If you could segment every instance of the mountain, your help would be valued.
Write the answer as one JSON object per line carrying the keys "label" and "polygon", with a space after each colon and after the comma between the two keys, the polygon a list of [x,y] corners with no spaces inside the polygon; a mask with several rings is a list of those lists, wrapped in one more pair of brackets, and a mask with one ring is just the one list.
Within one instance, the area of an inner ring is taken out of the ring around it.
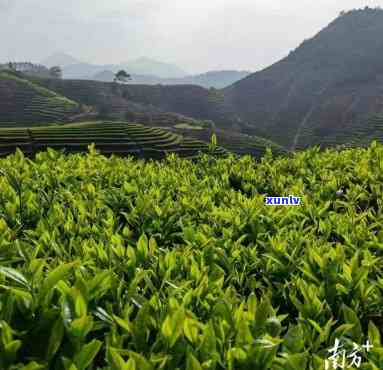
{"label": "mountain", "polygon": [[226,71],[211,71],[201,74],[196,75],[188,76],[182,79],[178,79],[175,84],[192,84],[201,86],[207,88],[211,88],[211,87],[219,89],[226,87],[246,77],[252,73],[248,71],[224,70]]}
{"label": "mountain", "polygon": [[[127,83],[134,84],[139,84],[154,85],[158,84],[169,85],[196,85],[208,88],[214,88],[219,89],[228,86],[250,74],[248,71],[211,71],[203,74],[186,76],[187,77],[169,79],[159,78],[155,76],[139,75],[132,74],[132,79]],[[107,70],[102,71],[97,73],[90,78],[93,80],[107,82],[113,81],[115,73]]]}
{"label": "mountain", "polygon": [[61,52],[57,52],[47,57],[41,61],[41,64],[45,66],[51,68],[49,67],[57,66],[64,67],[69,65],[81,63],[79,61],[70,55]]}
{"label": "mountain", "polygon": [[383,112],[383,37],[383,10],[366,8],[343,13],[313,38],[305,41],[281,61],[224,89],[225,100],[238,115],[242,131],[250,134],[263,136],[293,149],[315,144],[332,145],[333,143],[346,144],[353,140],[360,132],[368,130],[369,117]]}
{"label": "mountain", "polygon": [[67,79],[93,79],[93,76],[99,73],[106,71],[114,73],[122,69],[126,70],[130,75],[139,75],[156,76],[156,78],[177,78],[186,76],[188,74],[177,66],[145,58],[140,58],[132,61],[119,64],[115,64],[99,65],[87,63],[82,63],[78,62],[73,64],[63,66],[63,77]]}
{"label": "mountain", "polygon": [[74,64],[68,65],[63,67],[63,79],[91,79],[91,75],[92,76],[103,71],[112,70],[112,72],[117,72],[118,67],[111,65],[108,66],[104,65],[96,65],[88,63],[79,62]]}

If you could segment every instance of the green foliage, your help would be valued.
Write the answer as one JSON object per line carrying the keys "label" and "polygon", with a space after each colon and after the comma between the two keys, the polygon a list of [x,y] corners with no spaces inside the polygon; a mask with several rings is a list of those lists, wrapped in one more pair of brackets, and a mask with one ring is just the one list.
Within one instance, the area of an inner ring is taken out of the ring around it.
{"label": "green foliage", "polygon": [[[383,369],[382,328],[383,284],[383,216],[382,207],[383,181],[383,145],[373,143],[366,149],[320,151],[316,148],[288,157],[273,158],[271,152],[257,162],[249,156],[220,158],[204,155],[194,162],[181,159],[173,154],[160,162],[101,156],[93,145],[87,154],[64,155],[51,149],[27,160],[20,151],[0,161],[0,368],[5,370],[34,369],[82,370],[101,369],[174,370],[323,369],[329,350],[337,337],[348,345],[370,341],[375,347],[363,357],[363,369]],[[264,204],[265,195],[290,195],[303,197],[300,207],[269,207]]]}

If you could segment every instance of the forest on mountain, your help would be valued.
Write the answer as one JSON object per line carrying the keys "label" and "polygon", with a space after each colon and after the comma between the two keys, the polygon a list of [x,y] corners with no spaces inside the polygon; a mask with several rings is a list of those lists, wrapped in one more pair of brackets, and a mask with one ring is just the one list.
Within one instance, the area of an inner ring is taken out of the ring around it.
{"label": "forest on mountain", "polygon": [[326,143],[332,136],[339,136],[339,142],[347,142],[348,138],[373,115],[383,113],[383,28],[383,9],[366,8],[343,13],[314,37],[305,41],[281,61],[234,84],[224,90],[226,101],[238,115],[242,122],[242,127],[246,132],[267,137],[291,148],[306,146],[318,143]]}

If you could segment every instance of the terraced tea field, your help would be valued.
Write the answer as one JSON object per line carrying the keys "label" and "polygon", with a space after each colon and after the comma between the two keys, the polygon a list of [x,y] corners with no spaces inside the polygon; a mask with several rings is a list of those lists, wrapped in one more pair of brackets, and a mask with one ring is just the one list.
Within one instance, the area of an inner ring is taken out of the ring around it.
{"label": "terraced tea field", "polygon": [[13,127],[27,124],[31,126],[35,125],[39,125],[43,122],[62,122],[68,119],[68,117],[73,116],[81,112],[80,106],[75,102],[51,91],[39,85],[10,73],[0,72],[0,127]]}
{"label": "terraced tea field", "polygon": [[[226,130],[215,129],[214,131],[217,137],[219,145],[233,153],[241,155],[248,154],[258,158],[262,157],[266,153],[267,148],[271,149],[274,154],[285,154],[289,152],[281,146],[270,141],[262,138],[239,133],[224,131]],[[198,129],[188,128],[182,128],[175,126],[171,128],[175,133],[180,133],[187,136],[191,136],[202,141],[208,141],[211,134],[212,130],[205,128]]]}
{"label": "terraced tea field", "polygon": [[[301,150],[317,144],[321,142],[321,147],[335,147],[341,145],[347,147],[354,147],[367,146],[374,140],[381,142],[383,142],[383,114],[372,115],[369,119],[362,120],[357,124],[353,123],[353,129],[351,130],[346,126],[331,127],[327,129],[312,127],[305,127],[301,133],[301,138],[298,142],[297,149]],[[301,143],[307,143],[304,145]]]}
{"label": "terraced tea field", "polygon": [[[13,153],[18,148],[27,154],[31,155],[48,148],[70,152],[86,152],[89,144],[95,143],[96,149],[105,154],[133,155],[142,158],[160,159],[165,157],[167,153],[177,153],[180,157],[194,158],[201,152],[206,152],[210,149],[207,143],[193,139],[183,137],[164,129],[123,122],[113,122],[103,121],[69,124],[58,126],[49,126],[26,128],[6,128],[0,129],[0,155],[7,155]],[[224,155],[226,151],[218,146],[214,151],[219,155]]]}
{"label": "terraced tea field", "polygon": [[157,126],[165,128],[182,135],[206,142],[210,140],[211,135],[215,133],[217,137],[219,145],[233,153],[240,154],[249,154],[258,158],[265,154],[268,147],[276,154],[286,154],[288,151],[281,146],[269,140],[264,139],[260,137],[252,136],[218,128],[212,121],[197,120],[177,114],[167,113],[153,115],[145,114],[136,114],[132,117],[136,122],[152,126]]}

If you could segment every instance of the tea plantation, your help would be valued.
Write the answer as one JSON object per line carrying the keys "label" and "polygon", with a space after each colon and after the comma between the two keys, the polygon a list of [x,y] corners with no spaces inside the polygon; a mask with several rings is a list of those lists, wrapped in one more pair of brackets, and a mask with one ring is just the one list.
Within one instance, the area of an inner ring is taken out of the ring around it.
{"label": "tea plantation", "polygon": [[[368,148],[320,151],[315,148],[289,156],[274,158],[269,150],[259,162],[249,156],[216,158],[205,154],[192,162],[172,154],[160,161],[102,156],[91,146],[87,154],[63,154],[51,149],[37,154],[33,159],[25,158],[21,151],[0,160],[0,369],[13,370],[61,369],[160,370],[322,370],[337,338],[350,354],[355,343],[361,346],[369,341],[371,350],[360,348],[361,370],[378,370],[383,368],[381,337],[383,330],[383,146],[374,142]],[[265,206],[264,196],[291,195],[302,197],[302,205],[295,207]]]}
{"label": "tea plantation", "polygon": [[[26,128],[6,128],[0,129],[0,155],[3,156],[14,153],[18,148],[31,157],[40,151],[50,148],[67,152],[85,152],[90,143],[95,144],[98,150],[105,154],[133,155],[140,158],[162,159],[169,153],[176,153],[181,157],[194,158],[201,152],[211,151],[208,143],[182,136],[160,128],[150,127],[132,123],[112,121],[97,121],[60,125],[45,126]],[[216,155],[226,155],[226,150],[217,146],[213,150]]]}
{"label": "tea plantation", "polygon": [[316,124],[309,127],[304,127],[301,132],[301,136],[297,142],[297,149],[301,150],[309,147],[317,143],[321,143],[321,147],[333,147],[338,145],[342,145],[348,147],[354,147],[367,146],[373,139],[382,142],[383,136],[383,118],[382,114],[375,114],[365,119],[353,124],[353,132],[344,126],[340,127],[332,126],[325,128],[316,127]]}
{"label": "tea plantation", "polygon": [[82,109],[79,104],[65,97],[47,89],[27,79],[12,73],[0,72],[0,127],[15,127],[25,125],[32,126],[40,124],[43,122],[65,122],[69,117],[74,116],[82,112]]}

